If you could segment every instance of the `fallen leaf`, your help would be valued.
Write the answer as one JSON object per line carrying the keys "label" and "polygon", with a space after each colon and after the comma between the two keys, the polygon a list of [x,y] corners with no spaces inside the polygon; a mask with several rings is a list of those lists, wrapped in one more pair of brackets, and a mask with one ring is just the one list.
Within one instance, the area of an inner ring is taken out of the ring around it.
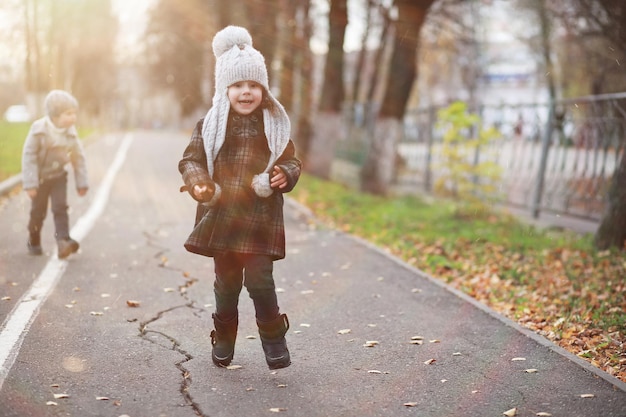
{"label": "fallen leaf", "polygon": [[514,357],[516,358],[512,358],[511,361],[525,361],[526,359],[527,358],[519,357]]}
{"label": "fallen leaf", "polygon": [[447,379],[442,379],[441,382],[444,383],[448,381]]}
{"label": "fallen leaf", "polygon": [[233,370],[240,369],[243,367],[240,365],[229,365],[225,367],[227,368],[225,369]]}
{"label": "fallen leaf", "polygon": [[275,292],[278,293],[284,293],[285,291],[285,289],[281,288],[276,288]]}
{"label": "fallen leaf", "polygon": [[256,339],[256,336],[254,335],[250,335],[246,336],[246,339]]}
{"label": "fallen leaf", "polygon": [[543,417],[551,417],[552,415],[552,414],[545,412],[540,412],[536,413],[536,416]]}
{"label": "fallen leaf", "polygon": [[98,396],[97,395],[96,400],[104,401],[108,401],[110,399],[107,397],[102,396]]}
{"label": "fallen leaf", "polygon": [[378,370],[368,370],[368,373],[375,374],[382,374],[382,372]]}
{"label": "fallen leaf", "polygon": [[423,343],[423,341],[421,340],[412,340],[408,343],[418,345],[422,345]]}
{"label": "fallen leaf", "polygon": [[56,406],[59,404],[53,401],[48,401],[47,400],[46,405],[51,406]]}
{"label": "fallen leaf", "polygon": [[91,310],[90,315],[95,316],[102,316],[103,314],[103,312],[100,312],[92,311]]}
{"label": "fallen leaf", "polygon": [[425,338],[421,336],[413,336],[412,335],[411,340],[422,340]]}
{"label": "fallen leaf", "polygon": [[56,384],[51,384],[50,387],[55,388],[59,388],[60,386],[61,385],[54,383]]}
{"label": "fallen leaf", "polygon": [[451,356],[460,356],[463,354],[460,352],[455,352],[451,354],[453,355]]}
{"label": "fallen leaf", "polygon": [[11,298],[10,296],[5,296],[0,299],[0,300],[4,301],[8,301],[12,299]]}
{"label": "fallen leaf", "polygon": [[424,364],[429,365],[434,363],[435,361],[436,363],[436,359],[430,359],[426,361],[425,360]]}
{"label": "fallen leaf", "polygon": [[409,407],[414,407],[418,405],[418,403],[416,402],[407,402],[403,404],[404,406]]}
{"label": "fallen leaf", "polygon": [[511,409],[506,411],[502,414],[508,417],[512,417],[517,415],[517,408],[513,408]]}
{"label": "fallen leaf", "polygon": [[440,343],[440,340],[436,339],[433,339],[428,341],[431,343]]}
{"label": "fallen leaf", "polygon": [[126,303],[128,307],[132,307],[135,308],[140,306],[140,301],[134,300],[127,300]]}
{"label": "fallen leaf", "polygon": [[247,387],[246,390],[248,392],[255,391],[255,388],[251,387]]}
{"label": "fallen leaf", "polygon": [[54,394],[54,398],[57,399],[69,398],[69,395],[65,393],[60,393],[58,394]]}
{"label": "fallen leaf", "polygon": [[287,408],[277,407],[275,408],[270,408],[269,411],[272,412],[278,412],[287,411]]}
{"label": "fallen leaf", "polygon": [[307,323],[302,323],[301,322],[300,327],[304,327],[309,328],[311,325]]}
{"label": "fallen leaf", "polygon": [[422,291],[422,290],[417,288],[414,288],[410,291],[413,293],[421,293]]}
{"label": "fallen leaf", "polygon": [[112,296],[108,293],[102,293],[101,296],[101,298],[108,298]]}
{"label": "fallen leaf", "polygon": [[338,333],[342,335],[347,334],[351,332],[351,329],[341,329],[343,330],[339,330]]}
{"label": "fallen leaf", "polygon": [[174,292],[177,291],[173,288],[171,288],[167,287],[169,288],[164,288],[164,292]]}
{"label": "fallen leaf", "polygon": [[300,294],[305,295],[314,293],[314,291],[312,290],[304,290],[300,292]]}
{"label": "fallen leaf", "polygon": [[287,386],[287,384],[278,384],[277,387],[280,388],[286,388]]}
{"label": "fallen leaf", "polygon": [[527,369],[523,372],[528,373],[537,373],[538,371],[537,369],[531,368],[532,369]]}
{"label": "fallen leaf", "polygon": [[377,341],[373,341],[374,340],[370,341],[366,341],[366,343],[362,346],[367,347],[373,347],[379,344],[379,342]]}
{"label": "fallen leaf", "polygon": [[593,394],[581,394],[580,397],[583,398],[593,398],[596,396]]}

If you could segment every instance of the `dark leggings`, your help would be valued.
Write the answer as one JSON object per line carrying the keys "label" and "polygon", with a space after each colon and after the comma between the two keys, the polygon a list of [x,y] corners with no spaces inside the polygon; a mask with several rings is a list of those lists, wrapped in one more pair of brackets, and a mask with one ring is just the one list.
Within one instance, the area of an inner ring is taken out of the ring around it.
{"label": "dark leggings", "polygon": [[234,317],[238,314],[238,301],[243,284],[247,289],[250,297],[253,301],[257,319],[263,321],[271,321],[277,317],[279,310],[273,276],[273,260],[268,256],[251,254],[227,253],[214,257],[216,279],[214,283],[214,290],[216,302],[216,314],[221,319],[227,321]]}
{"label": "dark leggings", "polygon": [[55,227],[55,236],[57,240],[69,239],[69,221],[67,199],[67,173],[61,176],[41,182],[38,188],[36,196],[32,201],[30,216],[28,227],[29,233],[34,237],[39,237],[48,208],[48,201],[50,199]]}

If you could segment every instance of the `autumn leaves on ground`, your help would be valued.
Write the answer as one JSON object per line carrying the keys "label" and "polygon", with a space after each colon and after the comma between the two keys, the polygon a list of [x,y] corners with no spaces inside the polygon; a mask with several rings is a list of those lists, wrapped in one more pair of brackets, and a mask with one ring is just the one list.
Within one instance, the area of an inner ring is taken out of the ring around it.
{"label": "autumn leaves on ground", "polygon": [[626,251],[600,251],[593,250],[591,236],[581,236],[565,231],[546,231],[522,224],[506,214],[469,212],[449,202],[427,203],[415,198],[385,199],[348,190],[339,185],[303,176],[291,196],[310,209],[319,218],[337,228],[365,239],[401,258],[408,263],[466,293],[504,315],[533,330],[626,383]]}

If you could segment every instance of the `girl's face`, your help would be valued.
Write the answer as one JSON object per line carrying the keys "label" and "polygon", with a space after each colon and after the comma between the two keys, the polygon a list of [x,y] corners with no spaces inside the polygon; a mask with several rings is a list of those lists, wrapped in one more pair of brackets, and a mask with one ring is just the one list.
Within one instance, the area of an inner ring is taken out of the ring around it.
{"label": "girl's face", "polygon": [[68,128],[75,124],[77,120],[77,109],[69,109],[62,113],[58,116],[51,119],[53,123],[57,128],[64,129]]}
{"label": "girl's face", "polygon": [[233,84],[228,87],[228,96],[231,107],[238,113],[244,115],[248,115],[258,108],[262,101],[263,97],[263,87],[259,84],[253,81],[242,81]]}

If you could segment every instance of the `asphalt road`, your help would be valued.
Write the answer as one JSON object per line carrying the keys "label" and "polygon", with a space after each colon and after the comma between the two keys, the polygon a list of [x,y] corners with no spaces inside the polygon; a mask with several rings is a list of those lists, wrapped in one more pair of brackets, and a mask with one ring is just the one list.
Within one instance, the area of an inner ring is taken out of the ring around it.
{"label": "asphalt road", "polygon": [[361,241],[319,225],[292,201],[286,208],[288,258],[274,264],[281,308],[289,317],[292,326],[287,336],[293,366],[273,372],[266,367],[256,328],[251,300],[242,292],[240,326],[233,369],[215,368],[210,356],[213,269],[211,259],[187,253],[182,245],[192,226],[195,207],[188,195],[177,192],[181,182],[176,165],[189,138],[178,132],[140,132],[104,136],[87,147],[92,189],[83,199],[70,192],[71,220],[82,250],[64,262],[55,258],[51,217],[45,222],[44,243],[45,257],[30,257],[25,249],[28,200],[22,192],[2,201],[0,208],[0,322],[0,417],[65,416],[191,417],[196,416],[431,416],[496,417],[516,407],[516,416],[548,415],[573,417],[626,416],[626,385],[416,270]]}

